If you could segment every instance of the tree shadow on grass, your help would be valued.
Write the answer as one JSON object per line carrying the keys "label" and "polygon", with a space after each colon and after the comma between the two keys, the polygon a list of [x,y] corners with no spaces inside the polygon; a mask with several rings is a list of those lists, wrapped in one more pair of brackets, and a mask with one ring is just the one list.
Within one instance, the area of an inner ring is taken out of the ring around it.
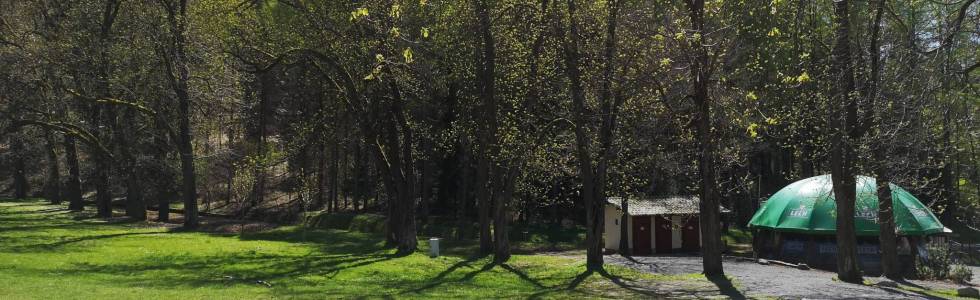
{"label": "tree shadow on grass", "polygon": [[[449,267],[432,278],[426,281],[427,283],[418,288],[405,291],[399,294],[420,293],[432,289],[449,282],[446,277],[455,272],[459,269],[465,267],[470,267],[472,263],[487,257],[487,255],[474,255]],[[494,264],[491,262],[476,270],[468,273],[458,280],[454,280],[454,282],[461,282],[470,280],[480,273],[487,271],[493,268]]]}
{"label": "tree shadow on grass", "polygon": [[[291,227],[253,233],[238,236],[238,239],[244,241],[271,241],[306,244],[317,248],[324,253],[348,253],[358,255],[362,255],[374,253],[381,251],[387,251],[383,243],[384,239],[379,235],[364,233],[324,229],[309,229],[298,227]],[[227,237],[229,234],[216,234]]]}
{"label": "tree shadow on grass", "polygon": [[[136,286],[157,286],[165,288],[184,286],[225,286],[232,284],[271,282],[282,280],[282,284],[308,281],[305,277],[333,278],[350,268],[358,268],[396,258],[381,246],[382,237],[375,235],[334,231],[288,228],[237,236],[242,241],[272,241],[308,244],[315,251],[310,254],[257,253],[253,251],[242,251],[212,254],[165,252],[141,256],[137,260],[114,263],[77,263],[62,270],[67,273],[100,274],[117,277],[116,282]],[[75,251],[79,243],[134,236],[166,235],[193,232],[177,229],[166,231],[134,231],[142,222],[124,218],[116,218],[95,222],[74,220],[61,209],[47,209],[39,203],[28,203],[23,205],[37,207],[29,211],[0,207],[0,216],[14,226],[0,227],[0,234],[5,234],[4,243],[0,243],[0,252],[38,252],[70,249]],[[70,229],[67,233],[52,233],[47,230]],[[210,234],[227,238],[235,238],[234,234]],[[74,216],[84,219],[89,216],[78,214]],[[112,231],[92,232],[101,229],[112,229]],[[130,224],[137,224],[132,228],[125,228]],[[112,243],[98,243],[107,246]]]}
{"label": "tree shadow on grass", "polygon": [[640,294],[647,296],[658,296],[659,294],[647,288],[637,285],[631,283],[621,276],[617,276],[610,273],[604,269],[600,269],[598,272],[599,275],[608,279],[615,284],[620,287],[631,291],[635,293]]}
{"label": "tree shadow on grass", "polygon": [[904,290],[895,288],[883,287],[879,287],[879,289],[898,296],[903,296],[911,298],[913,295],[920,298],[931,300],[943,300],[948,298],[944,298],[931,295],[927,293],[916,290]]}
{"label": "tree shadow on grass", "polygon": [[[23,218],[29,218],[22,215],[60,215],[69,213],[73,212],[66,208],[58,207],[47,208],[36,210],[16,210],[2,209],[5,207],[0,207],[0,215],[9,216],[23,216]],[[20,206],[30,206],[28,205],[17,205]],[[12,206],[6,206],[8,208]]]}
{"label": "tree shadow on grass", "polygon": [[540,289],[547,288],[539,281],[535,279],[530,277],[529,275],[524,272],[505,263],[500,265],[501,268],[510,272],[514,274],[523,280],[531,284]]}
{"label": "tree shadow on grass", "polygon": [[[660,298],[673,293],[679,293],[683,294],[690,293],[690,296],[697,298],[699,293],[707,291],[689,290],[684,289],[680,290],[662,291],[655,290],[653,287],[641,285],[642,282],[636,282],[624,277],[613,274],[604,269],[596,271],[587,271],[578,275],[562,289],[569,291],[575,290],[593,275],[598,275],[608,280],[612,283],[621,288],[645,297]],[[707,278],[717,287],[720,294],[731,299],[746,299],[746,296],[734,286],[730,279],[724,276]],[[544,287],[547,289],[528,297],[534,299],[541,298],[549,294],[562,290]]]}
{"label": "tree shadow on grass", "polygon": [[894,281],[900,285],[910,287],[915,289],[903,289],[893,288],[878,286],[877,287],[890,293],[902,295],[907,295],[911,294],[928,299],[945,299],[940,297],[934,296],[927,293],[920,291],[925,290],[931,291],[932,289],[903,279],[899,279]]}
{"label": "tree shadow on grass", "polygon": [[159,234],[164,232],[129,232],[122,230],[113,230],[118,233],[108,234],[98,234],[101,229],[112,228],[105,225],[135,224],[140,222],[129,220],[115,220],[115,222],[82,222],[72,221],[73,217],[83,216],[60,207],[51,207],[35,203],[26,202],[20,205],[35,206],[33,210],[12,210],[0,208],[0,237],[4,238],[4,243],[0,243],[0,252],[28,252],[57,251],[80,242],[114,238],[127,236]]}
{"label": "tree shadow on grass", "polygon": [[714,284],[719,290],[721,294],[728,297],[732,299],[746,299],[746,296],[742,292],[738,290],[727,276],[721,275],[719,276],[706,276],[706,278]]}
{"label": "tree shadow on grass", "polygon": [[923,289],[927,289],[927,288],[918,284],[908,281],[904,279],[900,279],[896,280],[893,280],[897,283],[901,285],[909,286],[911,287]]}
{"label": "tree shadow on grass", "polygon": [[546,286],[538,280],[530,276],[525,272],[507,263],[497,264],[491,261],[487,263],[482,267],[469,272],[457,279],[449,280],[446,279],[449,275],[464,267],[471,267],[474,262],[489,257],[486,255],[480,256],[472,256],[451,266],[434,277],[430,279],[421,287],[401,292],[399,295],[412,294],[418,294],[435,288],[448,283],[468,282],[480,274],[491,270],[495,267],[500,267],[500,269],[505,270],[513,274],[522,280],[532,285],[536,288],[542,290],[539,294],[542,296],[548,293],[561,291],[564,287],[563,285],[553,286]]}
{"label": "tree shadow on grass", "polygon": [[[66,214],[67,210],[62,208],[48,208],[38,200],[24,201],[24,203],[9,204],[5,206],[34,206],[38,209],[26,210],[10,210],[0,206],[0,224],[12,224],[21,226],[0,226],[0,233],[11,232],[42,231],[46,229],[78,229],[78,233],[85,234],[88,229],[98,229],[102,226],[111,225],[133,227],[128,229],[140,229],[144,221],[131,219],[126,217],[115,217],[105,220],[88,211]],[[244,234],[240,235],[231,233],[207,233],[213,236],[228,237],[236,237],[243,241],[259,240],[309,244],[319,247],[326,253],[334,253],[338,252],[360,254],[376,252],[384,248],[379,245],[383,239],[378,235],[373,234],[332,230],[308,229],[300,227],[291,227]],[[52,243],[18,246],[27,251],[51,249],[81,241],[137,234],[151,234],[201,232],[197,230],[187,230],[183,228],[172,228],[164,232],[140,233],[129,233],[114,235],[88,236],[63,240]],[[59,236],[49,236],[55,239]]]}
{"label": "tree shadow on grass", "polygon": [[[20,232],[24,233],[34,231],[42,231],[54,229],[85,229],[78,224],[53,224],[51,225],[38,225],[16,226],[0,226],[0,233],[7,232]],[[0,223],[4,222],[0,219]]]}
{"label": "tree shadow on grass", "polygon": [[63,207],[56,207],[52,208],[44,209],[36,211],[37,213],[46,214],[60,214],[69,213],[72,211],[68,209]]}
{"label": "tree shadow on grass", "polygon": [[56,242],[24,245],[16,245],[9,247],[0,247],[0,251],[11,252],[28,252],[53,251],[58,250],[69,245],[81,242],[88,241],[107,239],[129,236],[165,234],[165,232],[126,232],[128,233],[123,233],[99,235],[90,235],[79,237],[60,240]]}
{"label": "tree shadow on grass", "polygon": [[28,199],[4,199],[0,200],[0,202],[13,203],[18,203],[16,204],[9,204],[3,205],[8,207],[29,206],[33,206],[48,205],[50,204],[37,198],[32,199]]}
{"label": "tree shadow on grass", "polygon": [[[93,265],[79,264],[72,270],[78,272],[102,274],[124,277],[121,281],[129,281],[135,286],[156,286],[167,288],[186,286],[198,287],[205,286],[226,286],[230,284],[253,284],[258,281],[267,282],[279,289],[287,283],[305,282],[307,277],[334,278],[347,269],[357,268],[397,258],[398,257],[382,246],[383,238],[376,235],[327,230],[312,230],[296,227],[288,227],[273,230],[240,235],[213,233],[207,234],[219,238],[229,238],[244,241],[268,241],[304,244],[315,250],[308,254],[288,254],[247,251],[204,255],[188,253],[148,256],[137,261],[119,264]],[[152,276],[154,280],[146,280],[146,276]],[[185,231],[175,230],[168,233]]]}
{"label": "tree shadow on grass", "polygon": [[659,294],[655,291],[637,285],[631,284],[628,280],[623,277],[612,274],[603,268],[597,271],[586,271],[577,275],[565,285],[560,285],[549,287],[537,284],[542,290],[529,296],[528,299],[539,299],[554,293],[566,291],[576,291],[581,293],[585,296],[603,296],[598,294],[591,294],[587,291],[577,289],[587,280],[594,275],[599,275],[617,286],[633,293],[649,297],[662,297],[663,295]]}
{"label": "tree shadow on grass", "polygon": [[[231,284],[253,284],[260,281],[276,287],[285,287],[286,283],[279,281],[304,282],[303,278],[310,276],[335,277],[344,270],[361,267],[389,260],[394,257],[384,254],[356,255],[350,254],[328,255],[284,255],[268,253],[243,253],[202,256],[188,254],[176,255],[161,255],[143,258],[139,261],[115,264],[101,264],[79,263],[66,272],[110,275],[119,278],[117,282],[128,282],[131,286],[170,288],[187,287],[227,286]],[[228,266],[232,268],[222,269]]]}
{"label": "tree shadow on grass", "polygon": [[548,295],[564,291],[572,291],[582,284],[583,282],[595,273],[591,271],[587,271],[577,275],[566,285],[558,285],[550,287],[544,287],[542,290],[530,295],[527,299],[540,299]]}
{"label": "tree shadow on grass", "polygon": [[583,283],[585,280],[592,276],[595,272],[590,270],[579,274],[569,283],[565,289],[569,290],[573,290]]}

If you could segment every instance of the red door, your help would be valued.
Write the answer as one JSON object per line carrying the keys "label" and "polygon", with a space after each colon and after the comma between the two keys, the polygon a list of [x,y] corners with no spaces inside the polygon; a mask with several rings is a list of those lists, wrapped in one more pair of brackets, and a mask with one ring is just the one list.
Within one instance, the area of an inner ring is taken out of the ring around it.
{"label": "red door", "polygon": [[689,217],[686,221],[682,230],[682,248],[686,251],[695,251],[699,250],[700,246],[700,234],[699,217]]}
{"label": "red door", "polygon": [[654,224],[655,228],[655,243],[656,253],[671,253],[672,249],[672,235],[671,222],[665,218],[661,216],[656,216]]}
{"label": "red door", "polygon": [[651,222],[649,216],[632,216],[633,224],[632,236],[633,242],[633,255],[647,255],[651,254]]}

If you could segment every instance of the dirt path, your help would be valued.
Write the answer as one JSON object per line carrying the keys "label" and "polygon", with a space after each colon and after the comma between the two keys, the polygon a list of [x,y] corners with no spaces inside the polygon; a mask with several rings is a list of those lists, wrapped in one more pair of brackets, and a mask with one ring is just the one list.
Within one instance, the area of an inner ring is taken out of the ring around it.
{"label": "dirt path", "polygon": [[[772,296],[784,299],[936,299],[932,297],[895,289],[889,289],[844,283],[834,280],[835,273],[819,270],[800,270],[788,267],[772,265],[761,265],[754,262],[725,259],[724,266],[726,274],[734,278],[739,291],[747,297],[758,296]],[[606,257],[607,262],[622,265],[651,273],[674,274],[700,273],[702,269],[700,257],[690,256],[671,256],[637,257],[632,261],[617,255],[610,255]],[[927,283],[913,282],[913,284],[927,286]],[[867,278],[873,282],[881,281],[876,278]]]}

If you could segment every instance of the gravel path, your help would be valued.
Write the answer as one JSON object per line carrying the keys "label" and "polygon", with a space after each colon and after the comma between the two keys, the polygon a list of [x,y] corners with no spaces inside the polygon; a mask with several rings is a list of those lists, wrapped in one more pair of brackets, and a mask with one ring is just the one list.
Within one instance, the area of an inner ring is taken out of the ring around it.
{"label": "gravel path", "polygon": [[[936,299],[931,297],[894,289],[889,289],[844,283],[833,280],[835,273],[819,270],[800,270],[784,266],[770,265],[761,265],[755,262],[726,259],[724,265],[726,274],[735,278],[738,288],[746,297],[759,296],[773,296],[784,299]],[[671,256],[637,257],[632,261],[617,255],[610,255],[606,257],[607,262],[626,266],[651,273],[674,274],[700,273],[702,269],[700,257],[690,256]],[[867,278],[874,282],[881,281],[876,278]],[[928,285],[921,282],[914,282],[911,284]]]}

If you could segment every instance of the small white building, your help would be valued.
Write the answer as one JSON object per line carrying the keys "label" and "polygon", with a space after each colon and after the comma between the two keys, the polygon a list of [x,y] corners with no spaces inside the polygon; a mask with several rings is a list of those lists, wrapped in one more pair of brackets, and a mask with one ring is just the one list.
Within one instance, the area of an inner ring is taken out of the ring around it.
{"label": "small white building", "polygon": [[[622,206],[623,199],[619,197],[609,197],[604,209],[605,219],[604,229],[605,243],[605,249],[614,250],[619,250],[621,235],[620,226],[625,223],[629,237],[629,244],[632,255],[649,255],[654,253],[695,252],[700,249],[701,241],[699,210],[699,201],[697,197],[689,196],[677,196],[668,198],[646,199],[629,199],[627,204],[628,212],[624,223],[622,219],[623,215]],[[722,214],[729,211],[723,207],[719,207]]]}

